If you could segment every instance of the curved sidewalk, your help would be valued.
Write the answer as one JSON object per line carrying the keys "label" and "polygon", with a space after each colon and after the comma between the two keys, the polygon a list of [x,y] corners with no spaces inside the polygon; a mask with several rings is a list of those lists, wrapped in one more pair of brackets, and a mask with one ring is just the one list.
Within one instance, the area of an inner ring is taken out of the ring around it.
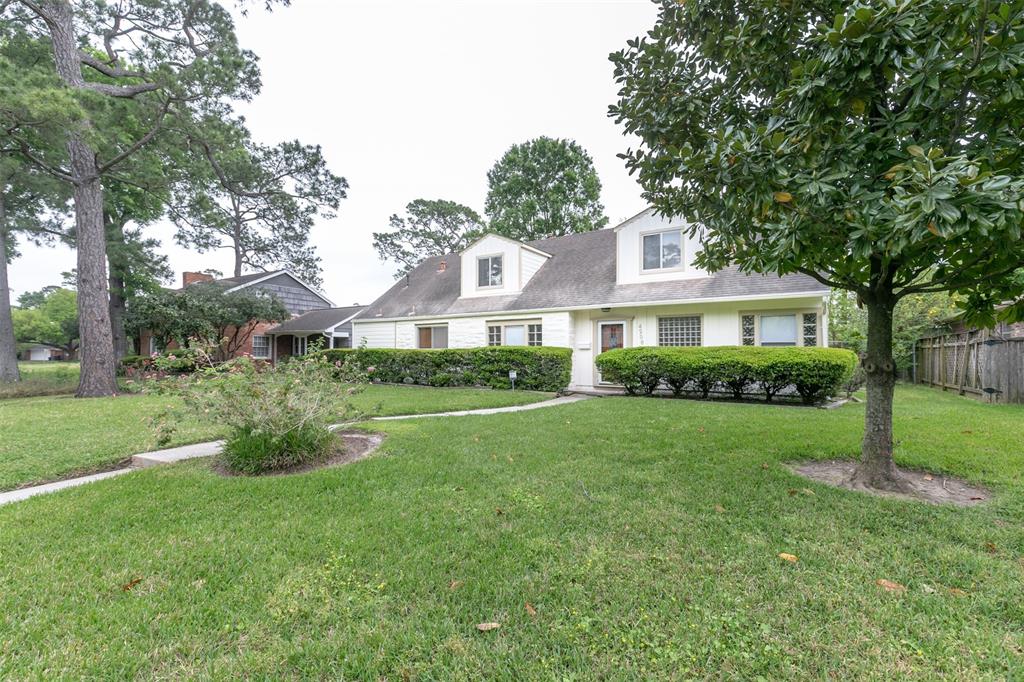
{"label": "curved sidewalk", "polygon": [[[178,462],[183,460],[216,455],[224,442],[219,440],[136,454],[131,457],[131,464],[124,468],[0,493],[0,505],[11,503],[39,495],[57,491],[112,477],[138,469]],[[592,398],[592,396],[575,394],[533,403],[496,408],[491,408],[422,414],[374,417],[369,421],[389,421],[422,418],[451,417],[498,414],[525,411],[574,403]],[[331,426],[332,431],[360,422],[350,422]]]}

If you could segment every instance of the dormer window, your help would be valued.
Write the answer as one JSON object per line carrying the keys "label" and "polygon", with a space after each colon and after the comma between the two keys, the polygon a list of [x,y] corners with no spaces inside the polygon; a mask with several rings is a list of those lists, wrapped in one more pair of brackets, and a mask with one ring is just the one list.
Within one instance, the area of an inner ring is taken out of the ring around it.
{"label": "dormer window", "polygon": [[652,271],[678,269],[682,268],[682,247],[683,241],[681,228],[642,235],[642,271]]}
{"label": "dormer window", "polygon": [[502,286],[503,280],[502,276],[503,270],[503,256],[499,255],[481,257],[477,258],[478,288],[498,287]]}

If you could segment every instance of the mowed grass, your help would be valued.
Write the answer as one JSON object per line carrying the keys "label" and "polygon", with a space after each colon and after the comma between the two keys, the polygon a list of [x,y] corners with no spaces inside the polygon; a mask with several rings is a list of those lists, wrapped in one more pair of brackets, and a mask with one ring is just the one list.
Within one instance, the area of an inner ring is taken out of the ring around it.
{"label": "mowed grass", "polygon": [[[170,443],[159,446],[151,419],[176,401],[169,397],[130,394],[106,399],[77,399],[67,396],[6,400],[0,402],[0,491],[74,475],[95,472],[113,467],[133,454],[155,449],[214,439],[223,435],[217,426],[193,421],[178,425]],[[479,389],[438,389],[415,387],[371,385],[351,398],[355,407],[370,416],[409,414],[526,404],[551,397],[547,393],[495,391]]]}
{"label": "mowed grass", "polygon": [[[0,677],[416,679],[936,679],[1015,679],[1024,674],[1024,494],[1021,407],[988,406],[932,390],[902,388],[898,393],[896,426],[901,464],[928,467],[990,486],[996,497],[981,507],[958,509],[872,497],[808,482],[790,473],[784,461],[854,455],[859,445],[863,405],[831,410],[610,397],[525,413],[373,424],[389,434],[379,454],[351,465],[287,477],[223,478],[202,461],[153,469],[0,508]],[[880,578],[902,584],[906,591],[888,592],[875,584]],[[479,632],[477,623],[500,622],[498,630]],[[779,559],[780,551],[800,557],[796,564]]]}
{"label": "mowed grass", "polygon": [[78,385],[80,367],[78,362],[18,362],[21,381],[12,383],[0,383],[0,399],[68,394],[74,393]]}
{"label": "mowed grass", "polygon": [[376,384],[365,386],[362,391],[354,395],[351,400],[354,407],[366,416],[388,416],[433,413],[504,407],[529,404],[553,398],[555,394],[535,391],[512,391],[469,388],[437,388],[418,386],[406,386]]}

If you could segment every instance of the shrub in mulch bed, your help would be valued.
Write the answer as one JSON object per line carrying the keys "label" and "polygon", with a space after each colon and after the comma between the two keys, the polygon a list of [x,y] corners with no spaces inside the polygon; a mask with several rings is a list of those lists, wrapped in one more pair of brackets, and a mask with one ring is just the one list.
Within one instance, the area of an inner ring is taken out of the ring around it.
{"label": "shrub in mulch bed", "polygon": [[604,378],[610,382],[620,384],[632,395],[652,395],[665,386],[677,397],[695,393],[706,400],[714,391],[721,391],[735,398],[760,397],[770,401],[786,390],[795,391],[805,404],[814,404],[835,393],[853,374],[857,360],[854,353],[845,349],[797,347],[643,347],[616,349],[599,355],[596,362]]}

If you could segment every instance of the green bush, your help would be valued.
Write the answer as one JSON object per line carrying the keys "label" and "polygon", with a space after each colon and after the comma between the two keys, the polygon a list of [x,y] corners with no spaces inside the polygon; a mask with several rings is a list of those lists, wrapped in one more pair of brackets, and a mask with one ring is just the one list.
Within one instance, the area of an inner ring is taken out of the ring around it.
{"label": "green bush", "polygon": [[331,366],[322,356],[310,355],[273,366],[246,358],[237,358],[221,364],[202,367],[194,374],[169,377],[159,381],[147,382],[147,391],[178,396],[177,407],[172,404],[158,419],[159,441],[163,444],[170,438],[176,425],[186,419],[197,419],[219,425],[227,433],[220,458],[225,467],[232,472],[251,475],[286,469],[293,466],[322,460],[329,456],[336,441],[329,429],[330,424],[349,420],[356,414],[348,398],[360,389],[365,378],[352,368],[342,369]]}
{"label": "green bush", "polygon": [[524,390],[559,391],[568,386],[571,374],[572,351],[566,348],[493,346],[489,347],[462,349],[373,349],[369,348],[324,350],[320,353],[338,368],[354,366],[365,372],[371,380],[386,383],[443,386],[486,386],[497,389],[510,389],[511,385],[508,374],[511,369],[517,373],[516,387]]}
{"label": "green bush", "polygon": [[753,392],[770,400],[783,390],[792,386],[806,404],[814,403],[833,393],[853,374],[857,358],[852,352],[840,349],[791,347],[783,348],[741,347],[645,347],[618,349],[601,354],[597,359],[597,366],[606,380],[623,385],[630,394],[652,394],[662,385],[668,386],[677,397],[690,390],[707,399],[714,390],[722,390],[739,399]]}
{"label": "green bush", "polygon": [[337,438],[321,424],[308,424],[278,435],[252,427],[245,427],[233,432],[225,442],[220,456],[224,466],[232,472],[249,475],[257,475],[272,471],[282,470],[302,464],[322,460],[329,456]]}

